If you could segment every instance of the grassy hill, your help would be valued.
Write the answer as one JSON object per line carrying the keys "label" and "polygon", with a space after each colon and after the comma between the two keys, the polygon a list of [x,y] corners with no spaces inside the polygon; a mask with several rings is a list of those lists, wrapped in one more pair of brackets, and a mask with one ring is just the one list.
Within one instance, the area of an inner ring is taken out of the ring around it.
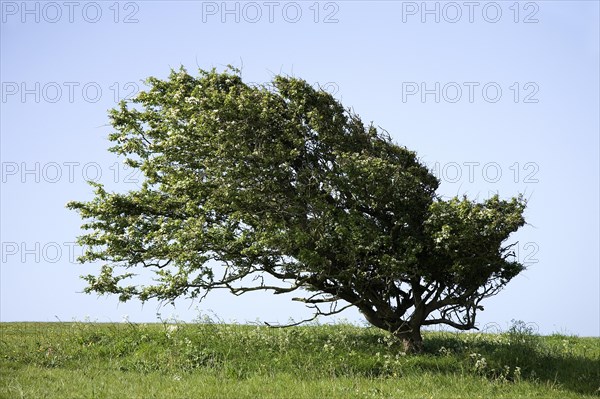
{"label": "grassy hill", "polygon": [[341,324],[274,329],[260,326],[204,322],[195,324],[0,323],[0,398],[352,398],[573,398],[600,397],[600,338],[583,338],[559,335],[536,336],[520,323],[504,334],[430,332],[424,334],[425,354],[405,355],[400,346],[380,330]]}

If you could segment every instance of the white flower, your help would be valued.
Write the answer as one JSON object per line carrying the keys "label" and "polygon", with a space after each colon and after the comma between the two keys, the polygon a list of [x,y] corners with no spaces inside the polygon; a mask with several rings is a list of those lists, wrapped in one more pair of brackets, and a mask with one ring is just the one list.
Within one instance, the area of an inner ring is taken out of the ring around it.
{"label": "white flower", "polygon": [[171,325],[167,327],[167,331],[170,333],[176,332],[179,328],[177,325]]}
{"label": "white flower", "polygon": [[172,334],[176,332],[179,328],[178,325],[169,325],[166,329],[166,334],[167,338],[171,338]]}

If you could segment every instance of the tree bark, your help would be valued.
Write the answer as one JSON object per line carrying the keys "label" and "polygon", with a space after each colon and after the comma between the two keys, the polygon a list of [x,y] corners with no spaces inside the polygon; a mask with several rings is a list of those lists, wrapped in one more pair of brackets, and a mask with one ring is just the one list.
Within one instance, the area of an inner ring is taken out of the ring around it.
{"label": "tree bark", "polygon": [[407,353],[418,353],[422,352],[423,348],[423,341],[420,329],[420,326],[416,327],[410,327],[406,326],[405,328],[401,328],[392,333],[400,340],[404,350]]}

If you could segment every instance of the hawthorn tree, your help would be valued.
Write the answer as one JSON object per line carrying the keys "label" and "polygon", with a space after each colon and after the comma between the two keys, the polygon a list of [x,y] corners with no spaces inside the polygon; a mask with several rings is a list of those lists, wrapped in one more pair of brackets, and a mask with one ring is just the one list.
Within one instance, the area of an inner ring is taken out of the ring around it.
{"label": "hawthorn tree", "polygon": [[[278,294],[300,291],[304,296],[295,299],[314,309],[314,317],[338,313],[351,306],[357,307],[369,323],[401,338],[409,349],[420,350],[422,326],[444,324],[462,330],[473,329],[481,300],[495,294],[524,269],[504,241],[524,223],[525,200],[521,196],[505,201],[496,196],[479,203],[463,198],[443,199],[435,193],[439,182],[411,151],[394,143],[383,130],[365,124],[330,95],[296,78],[277,76],[267,85],[246,85],[237,69],[202,71],[194,78],[182,68],[164,80],[148,78],[149,89],[109,112],[114,132],[108,137],[115,145],[109,150],[124,157],[126,164],[143,172],[144,180],[140,190],[109,194],[102,185],[94,182],[95,198],[86,202],[70,202],[67,206],[78,211],[85,221],[78,242],[87,248],[80,262],[103,261],[100,274],[84,276],[88,284],[86,292],[118,294],[121,301],[132,299],[171,301],[181,297],[202,299],[210,290],[224,288],[237,295],[260,289]],[[154,272],[153,284],[144,284],[136,279],[141,268]]]}

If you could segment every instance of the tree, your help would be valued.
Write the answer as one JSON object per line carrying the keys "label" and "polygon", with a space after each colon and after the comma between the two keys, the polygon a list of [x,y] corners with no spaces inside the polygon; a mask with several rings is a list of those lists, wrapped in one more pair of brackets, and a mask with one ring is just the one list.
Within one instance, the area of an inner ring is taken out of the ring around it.
{"label": "tree", "polygon": [[[173,301],[179,297],[202,299],[210,290],[224,288],[237,295],[260,289],[278,294],[299,291],[306,295],[295,299],[314,309],[314,316],[336,314],[350,306],[358,307],[368,322],[401,338],[409,349],[420,350],[422,326],[444,324],[463,330],[475,328],[475,317],[482,300],[495,294],[523,269],[504,241],[524,223],[525,201],[521,196],[504,201],[495,196],[480,203],[463,198],[443,199],[435,193],[440,182],[418,159],[415,153],[393,143],[385,131],[364,123],[329,94],[293,77],[275,76],[271,83],[261,86],[244,84],[239,71],[231,68],[224,72],[202,71],[194,78],[182,68],[164,80],[148,78],[149,89],[109,112],[114,132],[108,137],[115,145],[109,150],[124,157],[126,164],[141,171],[145,178],[140,190],[124,193],[108,193],[101,184],[94,183],[95,197],[89,202],[70,202],[67,206],[78,211],[86,222],[79,243],[87,248],[80,262],[105,261],[99,274],[85,276],[88,292],[118,294],[122,302],[131,299]],[[135,281],[140,269],[152,270],[156,279],[149,286]]]}

